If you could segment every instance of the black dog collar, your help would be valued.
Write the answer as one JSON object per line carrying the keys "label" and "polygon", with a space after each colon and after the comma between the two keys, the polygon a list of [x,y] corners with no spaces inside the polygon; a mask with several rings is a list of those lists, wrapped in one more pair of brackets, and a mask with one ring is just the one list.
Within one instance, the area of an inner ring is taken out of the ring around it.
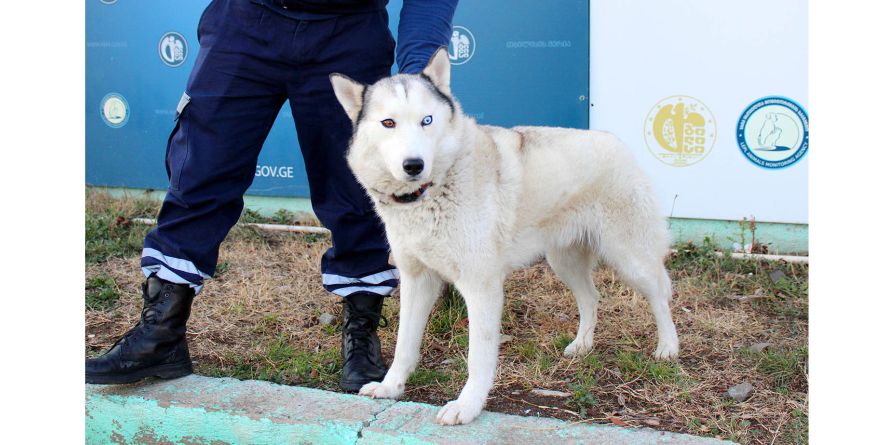
{"label": "black dog collar", "polygon": [[423,184],[420,188],[413,192],[405,194],[399,195],[391,195],[392,199],[398,203],[408,203],[415,202],[429,187],[433,185],[432,181],[427,183]]}

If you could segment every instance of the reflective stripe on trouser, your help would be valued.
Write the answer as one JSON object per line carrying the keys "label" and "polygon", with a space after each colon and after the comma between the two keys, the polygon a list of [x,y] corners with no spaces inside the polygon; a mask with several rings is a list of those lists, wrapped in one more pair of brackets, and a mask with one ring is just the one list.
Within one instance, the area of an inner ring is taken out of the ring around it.
{"label": "reflective stripe on trouser", "polygon": [[190,284],[198,293],[202,288],[202,280],[211,276],[202,272],[190,261],[178,258],[165,256],[160,252],[155,249],[147,248],[143,248],[141,263],[142,270],[146,277],[155,274],[160,278],[174,283],[183,284]]}
{"label": "reflective stripe on trouser", "polygon": [[389,295],[398,284],[399,276],[399,271],[396,269],[390,269],[384,271],[357,278],[346,277],[338,275],[325,273],[322,276],[324,288],[337,295],[345,297],[358,292],[367,292],[382,295]]}
{"label": "reflective stripe on trouser", "polygon": [[[191,99],[184,102],[167,147],[166,166],[170,185],[158,218],[158,226],[146,236],[142,264],[146,273],[156,273],[186,281],[199,290],[204,278],[214,275],[219,246],[244,209],[242,196],[253,181],[259,153],[282,105],[289,100],[307,173],[313,209],[321,223],[332,232],[332,246],[321,259],[321,273],[349,283],[323,284],[328,290],[341,296],[360,291],[388,295],[397,284],[397,273],[388,262],[389,252],[382,224],[347,165],[345,156],[352,125],[333,94],[328,75],[336,71],[366,84],[388,75],[393,61],[393,46],[387,26],[387,13],[383,11],[312,21],[299,21],[284,17],[265,7],[242,0],[214,0],[206,10],[197,29],[201,47],[185,92]],[[362,280],[387,273],[393,278],[375,282]]]}

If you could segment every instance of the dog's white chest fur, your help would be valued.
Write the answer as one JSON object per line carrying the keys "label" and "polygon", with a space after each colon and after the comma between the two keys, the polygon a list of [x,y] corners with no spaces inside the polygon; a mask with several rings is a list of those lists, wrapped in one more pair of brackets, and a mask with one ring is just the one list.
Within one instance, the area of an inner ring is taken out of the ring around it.
{"label": "dog's white chest fur", "polygon": [[[440,184],[435,184],[415,203],[403,204],[376,201],[378,213],[386,224],[386,229],[393,251],[401,251],[412,256],[450,282],[456,282],[466,273],[476,269],[475,263],[486,263],[508,257],[505,263],[516,267],[541,253],[541,234],[531,230],[518,238],[514,221],[518,212],[517,203],[521,195],[520,180],[522,173],[517,151],[520,141],[519,133],[507,131],[509,146],[500,146],[494,143],[498,140],[483,132],[470,139],[477,149],[456,159]],[[502,137],[506,131],[487,127],[497,136]],[[511,267],[504,265],[501,273],[507,273]],[[536,236],[524,236],[534,232]]]}

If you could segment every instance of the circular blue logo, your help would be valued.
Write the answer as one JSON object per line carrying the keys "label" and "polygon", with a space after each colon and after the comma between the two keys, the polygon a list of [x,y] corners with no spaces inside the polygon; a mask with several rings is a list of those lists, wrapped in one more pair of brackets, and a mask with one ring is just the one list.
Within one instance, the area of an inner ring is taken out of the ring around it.
{"label": "circular blue logo", "polygon": [[454,26],[448,48],[449,57],[451,65],[460,65],[468,62],[474,56],[476,45],[476,41],[470,30],[462,26]]}
{"label": "circular blue logo", "polygon": [[759,99],[747,107],[739,118],[736,135],[739,148],[747,159],[762,168],[773,169],[785,168],[799,161],[807,153],[809,138],[807,113],[801,106],[792,100],[784,97],[772,96]]}
{"label": "circular blue logo", "polygon": [[100,113],[103,120],[107,125],[113,128],[119,128],[125,125],[128,121],[130,114],[130,109],[128,103],[124,97],[117,93],[108,93],[102,100],[100,106]]}
{"label": "circular blue logo", "polygon": [[178,32],[167,32],[162,36],[158,45],[159,55],[163,63],[171,67],[177,67],[183,64],[186,59],[188,51],[187,43],[184,37]]}

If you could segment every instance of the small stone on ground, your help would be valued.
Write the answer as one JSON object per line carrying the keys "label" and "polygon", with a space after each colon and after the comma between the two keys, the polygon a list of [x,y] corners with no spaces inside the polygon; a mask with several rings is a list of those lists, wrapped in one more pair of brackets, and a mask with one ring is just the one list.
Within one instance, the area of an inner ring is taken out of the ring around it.
{"label": "small stone on ground", "polygon": [[319,323],[322,325],[331,325],[335,318],[332,314],[327,313],[324,313],[319,316]]}
{"label": "small stone on ground", "polygon": [[740,384],[730,387],[725,395],[730,398],[731,398],[737,402],[742,402],[748,399],[753,392],[754,388],[749,382],[745,382]]}
{"label": "small stone on ground", "polygon": [[750,350],[754,352],[761,352],[766,349],[771,347],[772,345],[771,343],[767,342],[762,342],[760,343],[756,343],[750,346]]}
{"label": "small stone on ground", "polygon": [[772,271],[769,275],[770,280],[774,283],[778,283],[781,280],[786,277],[786,274],[781,270],[776,270]]}
{"label": "small stone on ground", "polygon": [[564,398],[569,397],[572,395],[571,393],[553,390],[539,389],[537,388],[530,391],[531,394],[538,396],[547,397],[551,397]]}

